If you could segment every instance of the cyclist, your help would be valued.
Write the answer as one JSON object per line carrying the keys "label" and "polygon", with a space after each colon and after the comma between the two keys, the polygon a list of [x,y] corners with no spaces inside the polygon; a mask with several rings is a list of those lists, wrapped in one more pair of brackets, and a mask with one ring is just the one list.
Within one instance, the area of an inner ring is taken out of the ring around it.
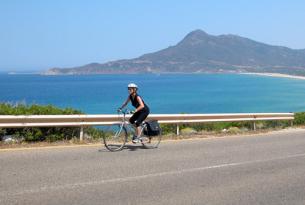
{"label": "cyclist", "polygon": [[129,95],[123,105],[117,110],[120,111],[131,101],[132,105],[136,108],[133,115],[132,116],[129,120],[130,123],[134,126],[136,131],[135,134],[132,139],[132,142],[135,143],[139,142],[139,135],[141,131],[141,124],[147,117],[149,113],[149,108],[145,103],[141,96],[140,97],[137,93],[138,87],[136,84],[132,83],[128,84],[128,89]]}

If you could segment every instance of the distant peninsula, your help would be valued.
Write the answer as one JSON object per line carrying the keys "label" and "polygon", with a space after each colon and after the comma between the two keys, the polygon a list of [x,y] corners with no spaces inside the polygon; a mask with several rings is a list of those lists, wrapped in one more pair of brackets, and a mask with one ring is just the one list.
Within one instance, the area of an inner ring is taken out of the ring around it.
{"label": "distant peninsula", "polygon": [[281,46],[275,46],[262,43],[246,38],[235,35],[222,35],[216,36],[208,34],[201,30],[195,30],[186,35],[182,40],[175,45],[153,53],[145,54],[137,58],[120,60],[103,63],[92,63],[78,67],[68,68],[51,68],[41,74],[48,75],[74,75],[97,74],[121,74],[144,73],[237,73],[278,73],[283,74],[305,76],[305,49],[292,49]]}

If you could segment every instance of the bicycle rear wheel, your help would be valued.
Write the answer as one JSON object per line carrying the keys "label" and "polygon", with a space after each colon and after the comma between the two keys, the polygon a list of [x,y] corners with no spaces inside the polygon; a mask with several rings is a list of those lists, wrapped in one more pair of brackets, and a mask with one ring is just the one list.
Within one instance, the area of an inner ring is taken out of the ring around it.
{"label": "bicycle rear wheel", "polygon": [[144,129],[148,129],[145,127],[148,125],[144,125],[142,128],[141,132],[141,136],[140,138],[141,142],[144,147],[149,149],[153,149],[158,147],[161,141],[162,136],[161,131],[159,135],[155,136],[150,136],[144,135]]}
{"label": "bicycle rear wheel", "polygon": [[127,131],[123,124],[114,124],[109,126],[105,129],[105,130],[103,134],[103,141],[106,148],[110,151],[118,151],[122,150],[126,142],[127,138]]}

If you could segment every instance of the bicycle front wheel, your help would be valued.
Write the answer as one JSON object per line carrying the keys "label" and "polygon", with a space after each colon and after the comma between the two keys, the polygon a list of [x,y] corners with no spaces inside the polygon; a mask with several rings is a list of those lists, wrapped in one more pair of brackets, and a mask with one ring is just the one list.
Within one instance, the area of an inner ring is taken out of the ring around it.
{"label": "bicycle front wheel", "polygon": [[109,126],[104,130],[103,135],[103,141],[106,148],[110,151],[118,151],[122,150],[126,142],[127,138],[127,131],[123,124],[114,124]]}

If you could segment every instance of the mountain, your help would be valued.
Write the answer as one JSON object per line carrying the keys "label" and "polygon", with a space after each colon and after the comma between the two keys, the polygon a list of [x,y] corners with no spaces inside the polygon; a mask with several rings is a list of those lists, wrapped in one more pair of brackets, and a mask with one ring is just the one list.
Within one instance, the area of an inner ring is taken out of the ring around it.
{"label": "mountain", "polygon": [[235,35],[220,35],[218,36],[210,35],[201,30],[195,30],[186,35],[178,44],[156,52],[143,55],[137,58],[126,60],[121,60],[113,61],[101,64],[97,63],[93,63],[78,67],[70,68],[52,68],[45,72],[45,74],[53,75],[62,74],[95,74],[118,73],[144,73],[183,72],[187,73],[202,72],[259,72],[280,73],[296,75],[305,75],[305,49],[291,49],[286,47],[269,45],[246,38]]}

